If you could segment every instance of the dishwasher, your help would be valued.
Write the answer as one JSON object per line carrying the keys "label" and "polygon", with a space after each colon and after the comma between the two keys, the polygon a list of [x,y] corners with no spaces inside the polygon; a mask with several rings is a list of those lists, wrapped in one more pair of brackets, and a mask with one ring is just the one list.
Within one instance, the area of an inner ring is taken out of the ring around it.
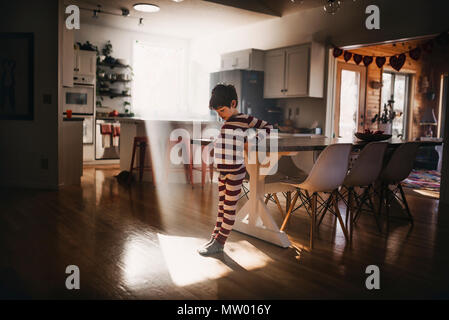
{"label": "dishwasher", "polygon": [[120,123],[118,120],[110,119],[96,119],[96,127],[95,160],[120,159]]}

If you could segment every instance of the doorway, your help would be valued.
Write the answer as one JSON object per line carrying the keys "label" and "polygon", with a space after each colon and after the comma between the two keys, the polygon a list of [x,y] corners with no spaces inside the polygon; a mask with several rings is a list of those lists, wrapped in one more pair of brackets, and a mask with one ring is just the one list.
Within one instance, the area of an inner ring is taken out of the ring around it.
{"label": "doorway", "polygon": [[366,67],[339,62],[337,64],[336,87],[336,94],[334,120],[334,130],[333,137],[348,139],[352,139],[354,137],[354,133],[363,129],[364,125],[364,119],[366,83]]}

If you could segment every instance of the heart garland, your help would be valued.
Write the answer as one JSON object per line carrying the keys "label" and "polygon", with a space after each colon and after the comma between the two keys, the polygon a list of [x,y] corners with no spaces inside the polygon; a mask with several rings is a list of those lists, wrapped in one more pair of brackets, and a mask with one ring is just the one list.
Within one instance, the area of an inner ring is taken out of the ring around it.
{"label": "heart garland", "polygon": [[[333,52],[333,56],[336,58],[340,57],[343,53],[343,59],[347,62],[352,58],[354,62],[358,65],[363,61],[363,63],[367,68],[374,60],[378,68],[382,68],[385,64],[387,60],[387,56],[379,56],[375,57],[371,56],[364,56],[346,51],[334,46]],[[427,53],[432,53],[433,49],[435,43],[439,45],[444,46],[449,45],[449,32],[444,32],[434,39],[429,40],[417,47],[408,51],[408,55],[415,61],[419,60],[423,51]],[[406,52],[397,55],[391,56],[389,60],[391,67],[398,71],[404,66],[406,59]]]}
{"label": "heart garland", "polygon": [[373,57],[371,56],[364,56],[363,58],[363,62],[366,67],[368,67],[373,61]]}
{"label": "heart garland", "polygon": [[333,56],[336,58],[342,55],[343,51],[342,49],[335,47],[333,50]]}
{"label": "heart garland", "polygon": [[380,57],[376,57],[376,61],[375,61],[377,66],[379,67],[377,68],[382,68],[383,66],[386,62],[386,57],[382,57],[378,56]]}
{"label": "heart garland", "polygon": [[390,63],[391,67],[395,69],[396,71],[400,71],[404,64],[406,59],[406,57],[404,53],[401,54],[397,56],[394,56],[390,57]]}
{"label": "heart garland", "polygon": [[362,60],[362,56],[358,54],[354,54],[353,57],[354,62],[358,65],[359,65]]}
{"label": "heart garland", "polygon": [[351,59],[352,55],[352,53],[347,51],[345,51],[344,54],[344,58],[345,62],[347,62]]}
{"label": "heart garland", "polygon": [[421,50],[420,47],[417,47],[415,48],[411,50],[410,49],[409,55],[412,59],[417,60],[419,59],[421,54]]}

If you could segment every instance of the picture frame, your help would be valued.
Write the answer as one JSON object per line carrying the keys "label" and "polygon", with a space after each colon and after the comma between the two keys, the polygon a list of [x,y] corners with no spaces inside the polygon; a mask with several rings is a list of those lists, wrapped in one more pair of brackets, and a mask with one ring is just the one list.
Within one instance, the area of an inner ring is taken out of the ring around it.
{"label": "picture frame", "polygon": [[0,120],[34,120],[34,33],[0,33]]}

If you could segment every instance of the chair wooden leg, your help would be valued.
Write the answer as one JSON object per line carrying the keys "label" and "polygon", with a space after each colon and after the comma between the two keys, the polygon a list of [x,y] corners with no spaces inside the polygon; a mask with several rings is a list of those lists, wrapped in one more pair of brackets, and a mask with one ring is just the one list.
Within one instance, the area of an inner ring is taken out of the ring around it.
{"label": "chair wooden leg", "polygon": [[317,200],[317,194],[315,191],[312,196],[312,208],[310,230],[310,244],[309,242],[310,249],[313,249],[314,243],[314,237],[316,220]]}
{"label": "chair wooden leg", "polygon": [[274,198],[278,208],[280,212],[282,217],[284,216],[284,212],[281,205],[276,193],[274,193],[273,196]]}
{"label": "chair wooden leg", "polygon": [[265,204],[267,204],[271,196],[272,195],[268,193],[265,198]]}
{"label": "chair wooden leg", "polygon": [[204,187],[205,183],[205,179],[207,166],[203,158],[203,152],[205,147],[203,146],[202,145],[201,152],[201,186]]}
{"label": "chair wooden leg", "polygon": [[353,223],[353,207],[352,203],[353,193],[354,191],[352,187],[351,187],[349,188],[348,189],[348,198],[346,214],[346,224],[349,234],[349,239],[350,243],[352,243]]}
{"label": "chair wooden leg", "polygon": [[189,173],[189,177],[190,183],[193,189],[194,184],[193,177],[193,148],[191,144],[189,147],[189,163],[188,167]]}
{"label": "chair wooden leg", "polygon": [[134,166],[135,155],[136,151],[136,148],[137,146],[135,141],[133,144],[133,146],[132,159],[131,159],[129,175],[128,180],[128,184],[131,183],[132,178],[132,174]]}
{"label": "chair wooden leg", "polygon": [[407,213],[410,219],[411,225],[414,225],[413,216],[411,214],[407,201],[405,197],[405,194],[401,185],[401,183],[399,183],[398,186],[399,189],[401,194],[402,200],[406,209],[406,213]]}
{"label": "chair wooden leg", "polygon": [[139,182],[143,181],[142,180],[144,168],[145,158],[146,148],[146,144],[142,142],[139,151]]}
{"label": "chair wooden leg", "polygon": [[387,235],[389,232],[389,224],[390,204],[391,206],[390,199],[390,192],[389,187],[390,186],[386,185],[384,190],[385,194],[386,210],[387,229]]}
{"label": "chair wooden leg", "polygon": [[333,201],[334,207],[335,212],[338,220],[343,231],[346,241],[350,240],[350,243],[352,240],[352,232],[351,234],[351,238],[348,234],[347,228],[346,227],[341,216],[341,214],[338,205],[338,191],[335,191],[331,196]]}
{"label": "chair wooden leg", "polygon": [[347,189],[347,199],[348,199],[346,203],[347,206],[346,207],[345,221],[345,225],[348,226],[349,210],[349,204],[348,206],[349,202],[349,189]]}
{"label": "chair wooden leg", "polygon": [[290,205],[287,213],[285,217],[282,225],[280,229],[280,231],[282,231],[284,230],[287,223],[291,215],[291,213],[297,200],[299,196],[299,192],[301,191],[296,191],[296,193],[293,199],[293,200]]}

